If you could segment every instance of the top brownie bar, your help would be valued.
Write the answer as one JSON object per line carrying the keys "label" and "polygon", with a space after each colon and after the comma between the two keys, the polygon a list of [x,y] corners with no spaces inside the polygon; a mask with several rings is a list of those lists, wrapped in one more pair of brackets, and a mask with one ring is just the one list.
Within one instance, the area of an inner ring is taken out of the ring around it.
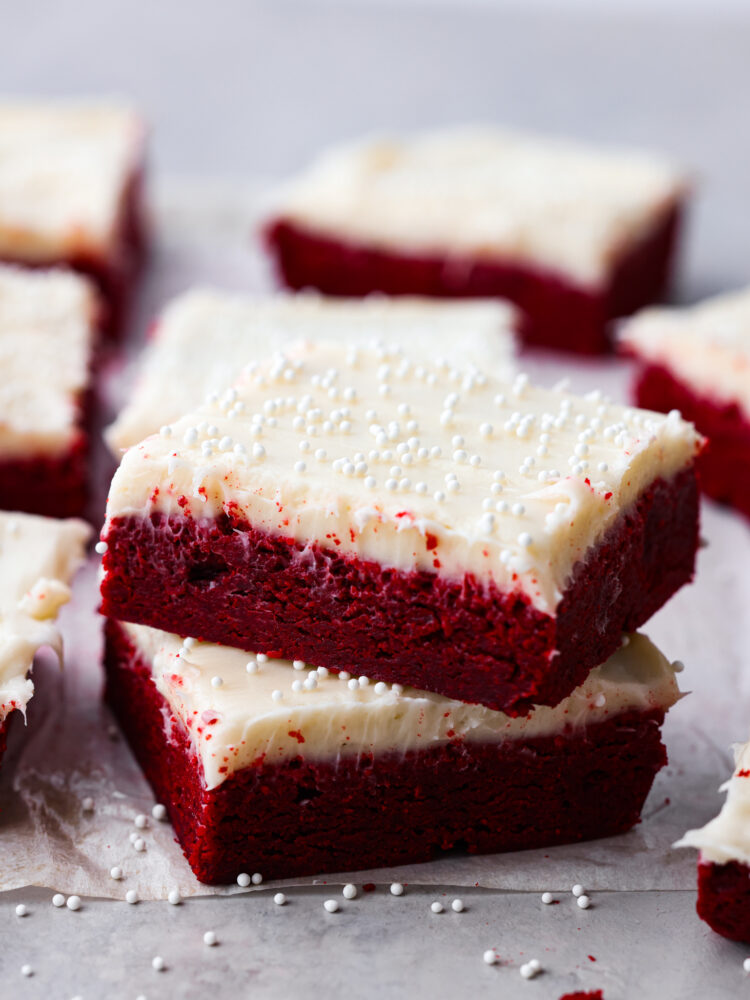
{"label": "top brownie bar", "polygon": [[616,649],[622,632],[639,626],[692,575],[698,528],[694,461],[701,439],[677,414],[662,415],[615,406],[597,394],[584,398],[532,387],[522,375],[509,384],[493,375],[428,361],[417,365],[395,349],[298,343],[265,364],[252,364],[236,386],[127,452],[112,482],[104,531],[103,611],[113,617],[219,643],[361,673],[379,680],[398,682],[518,714],[535,704],[555,704]]}

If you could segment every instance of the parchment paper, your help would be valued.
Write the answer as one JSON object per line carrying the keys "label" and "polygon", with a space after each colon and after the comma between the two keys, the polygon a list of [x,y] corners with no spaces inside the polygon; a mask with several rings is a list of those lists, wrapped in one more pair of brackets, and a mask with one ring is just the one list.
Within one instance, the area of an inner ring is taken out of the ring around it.
{"label": "parchment paper", "polygon": [[[671,849],[671,844],[688,828],[702,824],[719,809],[722,799],[716,789],[731,771],[730,744],[748,738],[750,710],[750,666],[747,662],[750,636],[750,530],[740,517],[706,502],[703,512],[703,534],[709,544],[700,552],[697,582],[681,591],[644,629],[669,657],[685,660],[682,688],[693,692],[673,708],[663,729],[671,763],[657,778],[639,826],[626,835],[597,842],[494,856],[469,857],[456,854],[428,864],[291,881],[285,883],[367,881],[494,887],[509,890],[562,890],[579,881],[592,890],[690,889],[695,883],[695,853]],[[66,893],[117,898],[133,887],[141,898],[163,898],[175,886],[184,895],[237,892],[236,888],[215,890],[197,883],[174,840],[170,825],[151,819],[152,794],[101,700],[100,621],[96,613],[98,559],[93,557],[76,583],[74,600],[61,616],[66,645],[66,667],[61,675],[50,657],[39,657],[33,673],[37,692],[30,706],[28,726],[15,725],[0,776],[0,890],[40,884]],[[135,356],[149,320],[172,295],[195,284],[256,291],[271,288],[267,265],[249,238],[263,184],[205,186],[174,181],[157,192],[155,215],[158,235],[135,324],[130,355]],[[628,366],[621,361],[572,362],[531,354],[521,362],[533,379],[549,385],[568,375],[574,390],[600,387],[617,399],[627,399]],[[103,393],[111,408],[123,397],[132,374],[132,363],[112,362],[105,373]],[[129,840],[137,813],[149,815],[145,853],[136,852]],[[115,882],[108,873],[114,864],[123,868],[126,878]],[[82,800],[92,797],[95,810],[84,813]],[[112,470],[101,454],[102,480]]]}

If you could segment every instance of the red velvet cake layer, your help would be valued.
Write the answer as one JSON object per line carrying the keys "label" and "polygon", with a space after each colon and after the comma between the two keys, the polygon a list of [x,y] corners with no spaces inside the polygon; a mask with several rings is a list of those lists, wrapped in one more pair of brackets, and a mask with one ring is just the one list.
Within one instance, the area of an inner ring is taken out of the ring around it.
{"label": "red velvet cake layer", "polygon": [[337,761],[307,759],[303,755],[276,765],[261,760],[231,775],[211,791],[205,788],[199,758],[193,753],[187,732],[155,687],[150,670],[117,624],[109,621],[106,630],[106,695],[159,801],[164,803],[188,862],[199,880],[210,883],[232,882],[240,872],[259,872],[267,879],[425,861],[451,848],[481,853],[545,846],[618,834],[635,824],[656,772],[667,762],[660,735],[663,712],[628,713],[571,734],[490,745],[455,742],[423,751],[340,757]]}
{"label": "red velvet cake layer", "polygon": [[511,260],[492,260],[441,255],[412,255],[376,249],[320,234],[283,219],[275,221],[264,231],[265,242],[273,255],[280,280],[292,290],[314,287],[327,295],[360,296],[375,292],[443,297],[502,297],[516,304],[525,316],[522,332],[526,343],[586,354],[602,353],[611,347],[607,328],[608,320],[631,312],[661,298],[669,283],[681,212],[675,207],[661,217],[643,240],[626,250],[614,265],[608,281],[602,288],[584,288],[563,275]]}
{"label": "red velvet cake layer", "polygon": [[659,480],[614,524],[585,563],[578,563],[555,618],[533,608],[521,592],[503,592],[470,576],[458,581],[427,572],[403,572],[315,546],[268,534],[227,516],[196,521],[188,517],[115,518],[108,529],[101,608],[106,616],[290,660],[300,659],[336,670],[356,670],[376,680],[400,683],[515,714],[523,714],[534,704],[558,704],[619,646],[622,631],[635,631],[681,586],[691,579],[698,539],[698,501],[694,472],[690,468],[668,482]]}
{"label": "red velvet cake layer", "polygon": [[697,394],[663,366],[647,365],[638,374],[633,393],[638,405],[663,412],[678,408],[685,418],[695,424],[698,430],[708,438],[708,445],[700,455],[698,461],[701,488],[711,498],[731,505],[750,517],[750,423],[737,404],[718,402]]}
{"label": "red velvet cake layer", "polygon": [[717,864],[701,861],[698,865],[698,898],[696,907],[698,915],[715,931],[723,936],[733,940],[750,944],[750,867],[741,862],[734,861],[723,864]]}
{"label": "red velvet cake layer", "polygon": [[42,456],[20,459],[0,460],[0,508],[60,518],[84,515],[88,498],[88,461],[89,447],[87,434],[80,432],[71,448],[60,456],[53,458]]}

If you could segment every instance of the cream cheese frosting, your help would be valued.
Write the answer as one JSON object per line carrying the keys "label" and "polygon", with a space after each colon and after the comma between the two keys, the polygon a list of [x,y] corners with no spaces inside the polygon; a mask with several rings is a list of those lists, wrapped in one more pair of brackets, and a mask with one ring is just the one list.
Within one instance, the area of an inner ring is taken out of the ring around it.
{"label": "cream cheese frosting", "polygon": [[665,367],[699,395],[721,403],[736,403],[750,420],[750,287],[742,290],[710,298],[699,304],[685,308],[653,308],[642,311],[624,324],[620,334],[620,341],[626,349],[648,363]]}
{"label": "cream cheese frosting", "polygon": [[542,138],[486,127],[447,129],[406,138],[376,137],[334,148],[320,156],[304,174],[288,184],[275,198],[275,216],[321,234],[377,248],[410,253],[432,253],[520,261],[564,274],[586,286],[605,281],[620,254],[650,231],[658,217],[681,199],[687,186],[681,173],[660,157],[629,151],[611,151],[553,138]]}
{"label": "cream cheese frosting", "polygon": [[389,348],[354,348],[328,342],[296,342],[284,353],[263,364],[251,364],[238,384],[125,453],[111,485],[103,539],[113,518],[189,514],[199,520],[227,513],[271,534],[319,545],[403,571],[428,570],[458,580],[470,572],[478,581],[525,592],[533,606],[553,614],[574,566],[624,510],[658,477],[668,479],[691,464],[702,440],[681,417],[622,408],[594,393],[585,398],[531,386],[523,374],[509,384],[495,375],[433,361],[418,363]]}
{"label": "cream cheese frosting", "polygon": [[124,194],[129,180],[140,164],[143,142],[143,126],[131,108],[122,105],[68,102],[42,103],[0,101],[0,256],[35,262],[60,259],[79,254],[106,255],[117,234]]}
{"label": "cream cheese frosting", "polygon": [[62,653],[62,638],[54,622],[59,608],[71,598],[70,585],[73,575],[84,559],[84,550],[92,530],[84,522],[76,519],[60,520],[25,514],[0,512],[0,725],[13,710],[25,711],[34,690],[33,681],[27,676],[37,650],[43,646],[50,646],[61,659]]}
{"label": "cream cheese frosting", "polygon": [[96,333],[97,303],[93,289],[85,279],[63,270],[38,271],[0,265],[0,369],[4,373],[0,388],[0,458],[60,455],[68,449],[79,432],[79,403],[89,381],[89,366]]}
{"label": "cream cheese frosting", "polygon": [[313,760],[335,760],[344,755],[422,750],[454,740],[483,743],[530,739],[577,731],[629,711],[666,710],[681,697],[671,664],[644,635],[626,636],[623,647],[590,673],[585,682],[555,707],[541,706],[522,718],[422,691],[313,668],[299,662],[277,661],[220,645],[199,643],[148,627],[122,623],[121,628],[151,670],[155,686],[187,730],[201,762],[207,787],[214,788],[233,772],[260,760],[271,766],[301,755]]}
{"label": "cream cheese frosting", "polygon": [[676,843],[675,847],[694,847],[701,851],[701,861],[722,864],[734,861],[750,864],[750,743],[734,746],[735,770],[731,778],[719,790],[727,792],[727,797],[719,814],[702,828],[688,831],[683,838]]}
{"label": "cream cheese frosting", "polygon": [[415,298],[370,297],[362,300],[328,299],[312,294],[268,296],[242,296],[197,289],[178,297],[166,308],[140,366],[139,376],[129,400],[105,436],[114,452],[128,448],[184,413],[186,408],[199,403],[209,392],[222,390],[232,383],[251,360],[264,358],[296,338],[336,340],[345,343],[365,343],[376,340],[403,344],[408,351],[432,352],[453,362],[471,363],[510,378],[513,371],[515,312],[509,305],[496,300],[445,302]]}

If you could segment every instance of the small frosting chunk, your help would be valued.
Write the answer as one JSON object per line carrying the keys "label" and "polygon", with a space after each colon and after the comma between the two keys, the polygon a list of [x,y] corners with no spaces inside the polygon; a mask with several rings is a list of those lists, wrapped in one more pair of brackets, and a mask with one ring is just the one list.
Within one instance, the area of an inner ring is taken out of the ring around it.
{"label": "small frosting chunk", "polygon": [[[154,435],[126,452],[110,489],[104,540],[114,517],[149,517],[153,512],[204,519],[229,514],[273,535],[315,544],[406,572],[419,569],[457,580],[470,573],[479,581],[524,592],[535,607],[553,614],[574,568],[621,513],[657,478],[668,479],[692,464],[702,439],[681,418],[615,406],[596,392],[584,398],[531,386],[523,375],[506,382],[495,374],[426,358],[418,360],[393,347],[361,347],[354,357],[342,344],[297,342],[264,363],[250,365],[237,385],[172,424],[172,436]],[[234,441],[230,450],[219,446],[226,434]],[[484,426],[491,415],[494,430],[487,436]]]}
{"label": "small frosting chunk", "polygon": [[750,743],[734,746],[735,770],[732,777],[719,789],[728,793],[720,813],[702,828],[688,831],[674,846],[679,847],[691,847],[699,849],[701,861],[723,864],[734,861],[750,865]]}
{"label": "small frosting chunk", "polygon": [[[672,665],[644,635],[636,634],[607,661],[592,671],[584,683],[556,706],[537,706],[528,716],[513,718],[480,705],[464,703],[419,690],[382,684],[341,683],[336,673],[309,668],[307,677],[315,677],[316,684],[295,686],[299,674],[288,661],[268,659],[259,673],[247,675],[247,652],[215,644],[197,643],[186,650],[181,637],[152,628],[122,623],[121,627],[141,658],[151,667],[154,684],[188,732],[209,788],[218,786],[229,774],[260,760],[274,765],[299,755],[328,760],[364,752],[404,752],[458,740],[485,743],[540,737],[579,729],[629,711],[667,710],[680,696]],[[210,683],[218,671],[225,680],[219,689]],[[275,691],[283,692],[283,699],[274,699]]]}
{"label": "small frosting chunk", "polygon": [[662,158],[638,152],[605,150],[555,138],[542,138],[486,127],[448,129],[405,138],[372,138],[329,150],[276,195],[275,216],[326,236],[397,252],[453,255],[519,261],[557,271],[584,285],[599,283],[608,276],[621,253],[648,232],[660,215],[682,198],[686,185],[683,176]]}
{"label": "small frosting chunk", "polygon": [[60,270],[38,271],[0,265],[0,366],[3,376],[0,386],[0,456],[4,458],[27,457],[29,453],[56,456],[70,448],[79,430],[81,397],[88,385],[90,360],[96,331],[97,305],[95,294],[89,282],[77,275]]}
{"label": "small frosting chunk", "polygon": [[750,420],[750,287],[743,290],[713,297],[688,308],[653,308],[642,311],[624,324],[620,334],[620,345],[643,362],[664,367],[699,395],[722,404],[735,403],[743,410],[746,418]]}
{"label": "small frosting chunk", "polygon": [[[403,344],[407,350],[491,370],[509,379],[513,373],[515,310],[498,300],[443,302],[421,298],[372,296],[361,300],[327,299],[311,293],[260,297],[234,295],[206,290],[194,290],[176,298],[166,309],[140,364],[136,383],[125,406],[105,435],[113,452],[126,449],[180,417],[190,407],[198,404],[211,392],[219,392],[239,377],[245,366],[298,338],[334,340],[347,345],[350,352],[378,341]],[[231,449],[231,436],[226,436],[226,450]]]}
{"label": "small frosting chunk", "polygon": [[117,238],[127,185],[140,163],[144,138],[142,124],[131,109],[121,105],[67,102],[43,103],[2,101],[0,105],[0,257],[27,262],[57,261],[79,255],[107,256]]}
{"label": "small frosting chunk", "polygon": [[91,534],[90,527],[80,520],[58,520],[30,515],[0,512],[0,723],[15,709],[24,712],[34,690],[32,681],[27,675],[36,652],[41,646],[50,646],[60,658],[62,651],[62,639],[53,622],[59,609],[70,597],[69,585],[75,571],[83,561],[85,545]]}

